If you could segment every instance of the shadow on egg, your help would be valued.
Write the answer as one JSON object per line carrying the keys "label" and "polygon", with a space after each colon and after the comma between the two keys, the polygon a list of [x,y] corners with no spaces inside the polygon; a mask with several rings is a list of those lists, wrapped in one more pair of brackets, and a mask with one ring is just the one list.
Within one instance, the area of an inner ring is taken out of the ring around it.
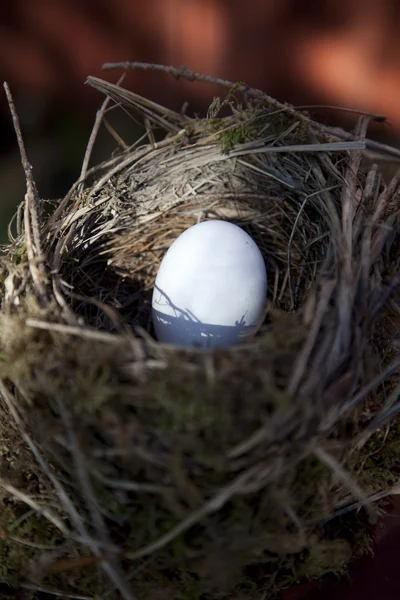
{"label": "shadow on egg", "polygon": [[203,323],[189,318],[182,313],[178,316],[172,316],[153,309],[153,323],[157,338],[160,342],[186,346],[217,347],[229,347],[241,343],[254,333],[255,327],[246,325],[242,323],[238,323],[234,326],[226,326]]}
{"label": "shadow on egg", "polygon": [[214,347],[229,347],[246,341],[256,330],[256,325],[247,325],[245,319],[245,314],[233,326],[205,323],[201,321],[190,311],[182,307],[176,306],[168,296],[162,290],[155,286],[155,288],[159,294],[159,298],[163,300],[163,304],[159,303],[163,310],[157,310],[153,304],[152,313],[153,326],[157,337],[160,342],[183,346]]}

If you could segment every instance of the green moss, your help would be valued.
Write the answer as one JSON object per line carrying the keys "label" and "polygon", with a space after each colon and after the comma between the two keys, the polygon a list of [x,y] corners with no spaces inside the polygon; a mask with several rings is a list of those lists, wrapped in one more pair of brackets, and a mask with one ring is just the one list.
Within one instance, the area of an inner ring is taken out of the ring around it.
{"label": "green moss", "polygon": [[159,427],[166,433],[174,434],[206,431],[212,427],[216,427],[222,431],[229,421],[229,413],[214,395],[213,391],[204,380],[194,380],[184,374],[179,375],[173,370],[175,366],[171,365],[170,376],[156,377],[150,382],[149,397],[154,403],[154,407],[158,409],[155,416]]}
{"label": "green moss", "polygon": [[[96,600],[101,598],[96,594],[99,584],[99,577],[98,568],[95,566],[85,566],[85,567],[73,569],[60,575],[46,578],[43,583],[50,588],[64,591],[66,598],[75,594],[80,595],[87,596]],[[107,597],[114,598],[115,592],[110,589]],[[105,583],[105,596],[107,589],[107,583]]]}
{"label": "green moss", "polygon": [[299,121],[298,126],[296,129],[296,143],[301,144],[305,144],[310,143],[310,141],[309,126],[307,122],[303,121]]}
{"label": "green moss", "polygon": [[12,581],[24,573],[33,557],[38,553],[38,549],[28,544],[45,545],[53,545],[57,543],[57,535],[54,529],[48,521],[35,513],[29,515],[21,520],[22,507],[18,504],[15,508],[10,505],[3,504],[0,509],[0,531],[3,535],[0,539],[0,576]]}
{"label": "green moss", "polygon": [[375,492],[387,489],[397,482],[397,478],[396,473],[400,465],[400,420],[392,424],[389,430],[385,429],[379,430],[371,436],[368,440],[361,448],[350,455],[347,462],[347,468],[357,479],[361,486],[369,493]]}
{"label": "green moss", "polygon": [[313,504],[318,501],[318,491],[323,483],[330,475],[325,466],[315,456],[309,456],[298,463],[293,490],[296,496],[296,500],[298,503],[298,512],[299,516],[303,516],[313,511]]}
{"label": "green moss", "polygon": [[370,556],[374,554],[374,544],[372,536],[367,532],[363,532],[356,540],[354,546],[353,554],[358,557],[365,556]]}
{"label": "green moss", "polygon": [[14,264],[18,265],[26,261],[27,259],[27,249],[25,241],[23,244],[16,249],[14,254],[13,259]]}
{"label": "green moss", "polygon": [[22,547],[19,545],[13,544],[8,541],[0,540],[0,577],[11,581],[16,580],[19,574],[25,572],[34,553],[32,550],[28,551],[26,547]]}
{"label": "green moss", "polygon": [[346,540],[339,539],[333,540],[322,540],[312,545],[306,554],[304,562],[296,566],[296,575],[298,580],[304,579],[311,580],[320,578],[328,573],[343,574],[347,568],[352,556],[352,549],[350,545]]}
{"label": "green moss", "polygon": [[201,588],[197,579],[189,573],[181,572],[179,577],[181,590],[176,597],[176,600],[200,600],[202,597],[202,593]]}
{"label": "green moss", "polygon": [[294,586],[305,580],[309,581],[318,579],[330,573],[338,575],[343,575],[346,571],[352,556],[352,548],[350,543],[344,539],[325,540],[317,538],[310,538],[307,550],[291,556],[286,556],[279,562],[266,590],[266,598],[274,597],[280,590]]}
{"label": "green moss", "polygon": [[226,130],[221,133],[219,137],[219,141],[221,146],[222,153],[228,153],[234,149],[237,145],[256,139],[257,131],[254,125],[250,125],[245,121],[236,126]]}

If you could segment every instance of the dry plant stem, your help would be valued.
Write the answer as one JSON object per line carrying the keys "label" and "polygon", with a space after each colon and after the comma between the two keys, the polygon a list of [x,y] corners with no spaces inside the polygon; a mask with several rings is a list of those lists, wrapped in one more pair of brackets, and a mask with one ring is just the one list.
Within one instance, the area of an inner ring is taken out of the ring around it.
{"label": "dry plant stem", "polygon": [[[102,65],[102,70],[128,69],[149,71],[147,70],[162,72],[170,75],[178,79],[182,78],[194,82],[202,82],[210,84],[215,84],[230,89],[235,88],[236,91],[244,93],[245,95],[264,100],[267,98],[274,107],[284,110],[290,114],[296,113],[298,117],[297,111],[293,108],[270,98],[261,90],[249,87],[241,82],[234,82],[224,79],[206,75],[202,73],[195,72],[185,67],[176,67],[150,63],[125,61],[116,63],[106,63]],[[304,114],[304,120],[312,124],[311,119]]]}
{"label": "dry plant stem", "polygon": [[226,457],[231,460],[237,458],[246,453],[250,451],[259,444],[267,437],[270,430],[269,424],[261,427],[250,436],[250,438],[240,442],[238,445],[231,449],[226,453]]}
{"label": "dry plant stem", "polygon": [[[46,225],[46,230],[52,231],[54,225],[63,213],[66,207],[77,191],[81,183],[84,183],[88,176],[98,173],[99,171],[103,171],[112,167],[117,163],[119,163],[121,159],[120,155],[117,156],[105,161],[99,165],[94,166],[87,171],[85,180],[83,181],[80,179],[73,184],[68,192],[54,212],[50,217]],[[132,152],[147,136],[147,132],[128,149],[127,152]]]}
{"label": "dry plant stem", "polygon": [[84,181],[86,177],[89,164],[93,149],[100,127],[102,121],[104,116],[105,111],[109,104],[111,99],[108,97],[106,97],[101,107],[97,112],[95,121],[88,143],[84,157],[81,170],[80,178],[80,190],[82,189]]}
{"label": "dry plant stem", "polygon": [[177,133],[181,127],[182,122],[186,121],[190,123],[190,119],[172,111],[133,92],[125,89],[96,77],[91,76],[86,80],[91,86],[106,94],[117,102],[134,108],[140,111],[144,118],[147,118],[171,133]]}
{"label": "dry plant stem", "polygon": [[66,593],[58,590],[54,590],[54,589],[36,585],[28,583],[22,583],[21,586],[24,589],[42,593],[47,595],[51,595],[56,597],[60,597],[66,600],[96,600],[96,598],[87,596],[66,594]]}
{"label": "dry plant stem", "polygon": [[[250,468],[239,476],[230,484],[221,489],[222,490],[201,507],[193,512],[179,524],[157,540],[138,550],[133,552],[127,552],[121,551],[120,555],[129,560],[137,560],[146,556],[150,555],[166,546],[177,537],[189,529],[209,515],[220,510],[235,494],[246,493],[246,488],[250,483],[253,478],[255,481],[255,488],[259,489],[262,484],[256,479],[263,475],[265,468],[257,465]],[[106,560],[104,555],[98,555],[98,560],[101,564]],[[253,486],[249,489],[253,490]]]}
{"label": "dry plant stem", "polygon": [[[358,206],[358,202],[356,198],[357,182],[357,177],[360,167],[362,156],[361,152],[354,152],[351,156],[346,172],[345,179],[346,183],[342,197],[342,224],[345,240],[350,257],[352,253],[352,240],[353,222]],[[361,117],[360,121],[357,127],[356,136],[364,141],[366,136],[369,120],[367,117]]]}
{"label": "dry plant stem", "polygon": [[318,333],[320,329],[321,325],[335,286],[335,282],[331,281],[327,281],[323,287],[310,332],[304,346],[298,355],[290,382],[287,389],[287,393],[291,396],[295,394],[301,381],[306,369],[307,363],[315,345]]}
{"label": "dry plant stem", "polygon": [[41,550],[59,550],[59,546],[52,546],[31,542],[27,540],[14,536],[10,535],[9,536],[7,532],[2,532],[2,538],[8,539],[14,542],[31,548],[35,548]]}
{"label": "dry plant stem", "polygon": [[[83,183],[86,178],[89,164],[93,149],[95,143],[97,138],[100,127],[104,117],[105,112],[109,104],[111,99],[108,97],[106,97],[102,104],[101,108],[97,112],[95,121],[87,146],[85,154],[82,165],[81,172],[79,179],[81,180],[81,188],[82,190]],[[120,85],[123,81],[125,77],[125,73],[118,79],[117,85]]]}
{"label": "dry plant stem", "polygon": [[387,118],[383,115],[379,115],[372,113],[365,112],[361,110],[344,107],[337,106],[333,105],[296,105],[294,108],[297,110],[324,109],[326,109],[349,113],[362,116],[365,116],[376,122],[384,122]]}
{"label": "dry plant stem", "polygon": [[28,160],[18,117],[14,103],[8,84],[5,82],[4,87],[11,114],[19,148],[21,160],[25,175],[27,191],[25,197],[24,221],[27,239],[26,243],[30,269],[33,280],[38,290],[40,300],[44,306],[47,302],[47,297],[45,267],[45,258],[42,250],[39,220],[39,202],[35,184],[32,175],[32,168]]}
{"label": "dry plant stem", "polygon": [[[358,291],[358,298],[364,311],[367,306],[369,280],[371,264],[371,246],[372,224],[365,225],[360,212],[359,215],[360,217],[358,226],[356,229],[355,235],[359,235],[363,227],[362,236],[362,248],[361,252],[362,256],[361,270]],[[363,192],[362,201],[369,204],[377,193],[377,166],[373,165],[367,175],[366,181]]]}
{"label": "dry plant stem", "polygon": [[4,489],[9,494],[21,502],[32,508],[37,513],[45,518],[67,538],[70,536],[70,532],[67,527],[63,524],[62,520],[49,509],[41,506],[31,497],[7,482],[0,479],[0,487]]}
{"label": "dry plant stem", "polygon": [[[362,156],[361,152],[354,152],[350,157],[345,177],[346,183],[343,192],[341,201],[342,205],[342,229],[343,233],[342,244],[342,262],[341,267],[342,271],[340,280],[339,289],[338,308],[340,317],[339,320],[340,325],[334,344],[334,351],[338,356],[343,352],[347,352],[350,344],[351,324],[355,290],[354,285],[354,272],[353,265],[354,261],[353,252],[353,223],[358,205],[356,194],[358,182],[358,175],[361,163]],[[369,119],[366,117],[361,117],[357,129],[356,135],[360,137],[364,140],[366,135]]]}
{"label": "dry plant stem", "polygon": [[75,522],[81,522],[81,518],[72,503],[58,479],[53,475],[49,467],[43,458],[30,436],[27,432],[24,424],[11,398],[4,382],[0,381],[0,392],[11,415],[20,432],[21,436],[27,444],[40,467],[44,473],[52,483],[57,492],[61,502]]}
{"label": "dry plant stem", "polygon": [[131,560],[135,560],[150,555],[166,546],[177,537],[189,529],[209,515],[220,510],[234,495],[240,492],[243,487],[256,477],[260,470],[258,465],[249,469],[235,479],[232,483],[225,486],[221,491],[208,501],[201,507],[193,512],[179,524],[157,540],[134,552],[130,552],[124,553],[124,557]]}
{"label": "dry plant stem", "polygon": [[341,417],[364,399],[381,384],[400,369],[400,360],[395,360],[389,367],[365,386],[356,394],[342,405],[339,410],[332,415],[329,415],[325,422],[320,425],[319,429],[322,433],[328,431],[334,424]]}
{"label": "dry plant stem", "polygon": [[391,283],[389,287],[384,292],[374,308],[368,322],[372,323],[378,314],[387,303],[390,297],[396,289],[396,288],[400,286],[400,276],[394,279]]}
{"label": "dry plant stem", "polygon": [[331,191],[338,186],[332,186],[330,187],[316,192],[306,197],[301,205],[299,210],[296,216],[295,222],[289,239],[288,246],[288,282],[290,291],[291,299],[291,310],[295,310],[295,299],[292,282],[291,271],[291,261],[293,241],[297,226],[302,213],[307,203],[313,196],[326,193]]}
{"label": "dry plant stem", "polygon": [[156,140],[153,132],[151,127],[151,123],[148,117],[144,117],[144,123],[146,128],[146,132],[148,137],[149,142],[153,148],[154,147],[156,146]]}
{"label": "dry plant stem", "polygon": [[333,456],[320,447],[316,447],[313,451],[314,454],[336,477],[353,495],[366,510],[371,515],[373,514],[372,510],[368,502],[368,498],[363,491]]}
{"label": "dry plant stem", "polygon": [[[0,392],[5,402],[6,406],[19,430],[21,436],[29,447],[35,459],[45,475],[51,482],[57,494],[62,506],[69,515],[76,528],[79,532],[78,536],[73,532],[67,529],[62,522],[52,520],[51,522],[64,534],[67,539],[72,539],[91,548],[95,545],[97,548],[98,542],[92,539],[87,533],[81,517],[58,479],[53,474],[34,443],[31,437],[27,432],[24,424],[17,411],[6,387],[4,383],[0,380]],[[37,510],[28,500],[26,503]],[[38,510],[42,514],[48,518],[47,514]]]}
{"label": "dry plant stem", "polygon": [[389,396],[384,406],[381,411],[377,414],[367,428],[371,431],[381,428],[392,419],[400,412],[400,403],[396,401],[399,399],[400,393],[400,386],[397,386]]}
{"label": "dry plant stem", "polygon": [[[367,497],[367,503],[370,505],[375,503],[389,496],[396,495],[400,494],[400,482],[398,482],[386,490],[382,490],[371,495]],[[352,501],[342,504],[337,507],[332,515],[329,519],[330,520],[359,509],[365,506],[365,503],[360,503],[357,499],[356,501]]]}
{"label": "dry plant stem", "polygon": [[[248,148],[248,144],[242,144],[239,149],[230,151],[229,156],[223,154],[217,149],[215,152],[215,160],[225,161],[229,158],[237,157],[254,154],[267,153],[306,152],[324,152],[360,150],[364,150],[367,143],[363,140],[344,142],[333,141],[333,142],[310,144],[297,144],[285,146],[263,145],[262,140],[258,140],[254,144],[256,148]],[[113,84],[94,77],[89,77],[87,81],[91,86],[112,98],[117,102],[128,105],[136,106],[135,101],[140,97],[130,91]],[[185,122],[178,113],[173,113],[175,117],[175,121],[180,125],[173,130],[178,135],[184,133],[183,127]],[[157,120],[156,116],[160,112],[165,111],[164,107],[155,103],[151,103],[151,109],[157,112],[152,113],[153,120]],[[172,138],[167,138],[165,142],[170,143]],[[161,144],[159,143],[154,146],[161,149]],[[164,121],[162,120],[161,125],[166,128]],[[210,156],[206,159],[210,162]]]}
{"label": "dry plant stem", "polygon": [[[62,399],[57,396],[56,403],[70,440],[71,451],[75,465],[77,479],[79,480],[85,501],[100,539],[103,545],[110,545],[110,542],[105,524],[98,508],[98,504],[93,493],[84,457],[80,451],[79,444],[74,432],[71,417]],[[100,564],[102,568],[117,588],[124,600],[135,600],[130,590],[120,567],[115,556],[111,556],[107,559],[103,559]],[[97,557],[104,554],[100,548],[93,547],[92,543],[92,549]]]}
{"label": "dry plant stem", "polygon": [[[111,125],[107,120],[106,118],[103,118],[103,123],[107,130],[117,143],[123,151],[128,151],[129,147]],[[146,134],[147,136],[147,131]]]}
{"label": "dry plant stem", "polygon": [[[310,125],[311,128],[328,133],[337,138],[346,139],[355,139],[352,134],[341,129],[317,124],[310,117],[298,111],[299,109],[282,103],[272,98],[261,90],[249,87],[241,82],[234,82],[192,71],[184,67],[176,67],[150,63],[125,61],[116,63],[105,63],[102,67],[103,70],[124,69],[151,71],[156,71],[166,73],[178,79],[183,78],[193,82],[201,82],[218,85],[225,88],[234,89],[248,97],[252,97],[263,101],[267,100],[269,104],[297,118]],[[378,155],[385,154],[400,160],[400,150],[367,138],[366,143],[367,148],[377,151]],[[378,118],[374,114],[371,118]],[[370,117],[372,116],[368,113],[364,113]]]}
{"label": "dry plant stem", "polygon": [[291,152],[295,153],[300,152],[320,152],[322,153],[331,152],[354,151],[365,150],[365,141],[350,141],[348,142],[335,142],[311,144],[301,144],[282,146],[269,146],[253,149],[245,150],[247,149],[239,149],[229,153],[229,158],[254,154],[269,153],[284,153]]}
{"label": "dry plant stem", "polygon": [[[120,156],[118,156],[106,161],[102,165],[93,167],[87,171],[85,181],[80,179],[74,183],[66,195],[50,217],[46,225],[45,231],[52,233],[53,240],[58,233],[58,231],[53,232],[54,225],[64,212],[68,204],[74,196],[81,184],[85,182],[88,176],[96,173],[100,170],[110,167],[120,162]],[[55,257],[53,268],[57,271],[60,259],[56,252],[56,259]],[[79,202],[75,201],[76,206],[79,207]]]}
{"label": "dry plant stem", "polygon": [[[369,496],[367,500],[370,505],[390,496],[400,494],[400,482],[399,482],[387,490],[383,490]],[[360,509],[364,505],[356,501],[342,508],[340,508],[334,513],[333,517],[337,517],[343,514],[347,513],[351,511]]]}
{"label": "dry plant stem", "polygon": [[59,280],[59,276],[52,277],[52,288],[54,296],[56,300],[62,311],[64,317],[71,326],[75,326],[77,321],[76,316],[68,305],[60,289]]}
{"label": "dry plant stem", "polygon": [[[116,310],[109,306],[99,301],[94,298],[90,298],[76,294],[75,294],[67,289],[65,291],[66,295],[67,295],[75,300],[79,300],[93,305],[100,309],[109,319],[118,333],[122,333],[122,327],[119,316]],[[93,329],[93,333],[97,332]],[[75,322],[72,324],[75,325]]]}
{"label": "dry plant stem", "polygon": [[163,487],[159,485],[151,484],[146,484],[138,483],[132,480],[126,480],[112,479],[104,476],[98,471],[93,471],[92,473],[94,477],[106,485],[112,488],[138,492],[158,494],[165,496],[169,491],[168,487]]}
{"label": "dry plant stem", "polygon": [[66,335],[72,335],[85,338],[107,343],[121,344],[121,338],[115,335],[95,330],[88,327],[82,327],[69,325],[65,325],[60,323],[53,323],[30,318],[26,320],[26,326],[44,330],[60,332]]}
{"label": "dry plant stem", "polygon": [[[398,194],[398,190],[400,183],[400,167],[396,172],[391,181],[388,187],[384,191],[381,196],[378,208],[378,211],[382,204],[386,204],[388,198],[392,198],[397,192]],[[380,214],[379,212],[374,214],[374,220],[378,220]]]}
{"label": "dry plant stem", "polygon": [[[368,150],[364,155],[372,160],[384,160],[391,161],[396,160],[396,162],[400,160],[400,149],[395,148],[368,138],[366,140],[366,146]],[[327,130],[333,135],[342,139],[353,139],[353,135],[347,131],[331,127],[327,127]]]}

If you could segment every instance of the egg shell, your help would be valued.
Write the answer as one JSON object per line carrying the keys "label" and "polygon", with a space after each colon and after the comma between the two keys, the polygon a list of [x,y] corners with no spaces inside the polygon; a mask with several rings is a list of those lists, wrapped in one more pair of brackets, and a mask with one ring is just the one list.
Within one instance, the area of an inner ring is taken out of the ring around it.
{"label": "egg shell", "polygon": [[240,343],[253,334],[259,325],[265,307],[267,286],[267,276],[264,260],[258,247],[250,236],[241,228],[231,223],[218,220],[210,220],[192,226],[179,236],[171,246],[162,260],[155,282],[152,301],[152,314],[154,327],[157,338],[160,342],[189,346],[197,345],[205,347],[216,346],[225,347]]}

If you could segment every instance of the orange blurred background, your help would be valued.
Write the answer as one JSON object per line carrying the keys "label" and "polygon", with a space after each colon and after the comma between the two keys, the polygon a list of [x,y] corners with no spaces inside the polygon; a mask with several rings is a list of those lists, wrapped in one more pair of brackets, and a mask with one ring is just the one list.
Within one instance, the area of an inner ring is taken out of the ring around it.
{"label": "orange blurred background", "polygon": [[[136,60],[186,66],[190,68],[233,80],[243,80],[276,96],[294,103],[315,102],[355,107],[385,115],[400,128],[400,37],[398,33],[400,5],[397,0],[284,0],[116,0],[14,0],[2,4],[0,10],[0,67],[2,76],[20,93],[37,94],[49,100],[66,101],[79,108],[90,106],[96,96],[81,86],[88,74],[99,75],[101,64],[108,61]],[[157,97],[164,90],[172,103],[180,99],[171,82],[171,90],[154,82]],[[152,86],[137,75],[138,91]],[[199,93],[202,100],[208,101],[207,89]],[[191,95],[190,84],[186,92]]]}
{"label": "orange blurred background", "polygon": [[[102,76],[112,81],[118,80],[119,72],[101,73],[101,65],[105,62],[132,60],[186,66],[191,69],[258,87],[277,98],[297,105],[323,104],[357,108],[386,116],[388,120],[375,134],[391,142],[400,132],[400,38],[398,30],[400,3],[396,0],[215,0],[9,0],[0,5],[0,69],[2,79],[8,81],[15,97],[36,178],[43,196],[62,195],[78,173],[85,146],[101,96],[83,83],[88,75]],[[189,111],[204,112],[215,92],[209,86],[174,80],[155,73],[131,73],[126,81],[128,87],[179,110],[185,100],[189,101]],[[3,191],[2,202],[14,202],[23,191],[23,180],[15,159],[16,148],[4,95],[0,103],[2,134],[0,142],[0,179]],[[346,126],[352,126],[355,117],[333,110],[322,113],[323,119]]]}

